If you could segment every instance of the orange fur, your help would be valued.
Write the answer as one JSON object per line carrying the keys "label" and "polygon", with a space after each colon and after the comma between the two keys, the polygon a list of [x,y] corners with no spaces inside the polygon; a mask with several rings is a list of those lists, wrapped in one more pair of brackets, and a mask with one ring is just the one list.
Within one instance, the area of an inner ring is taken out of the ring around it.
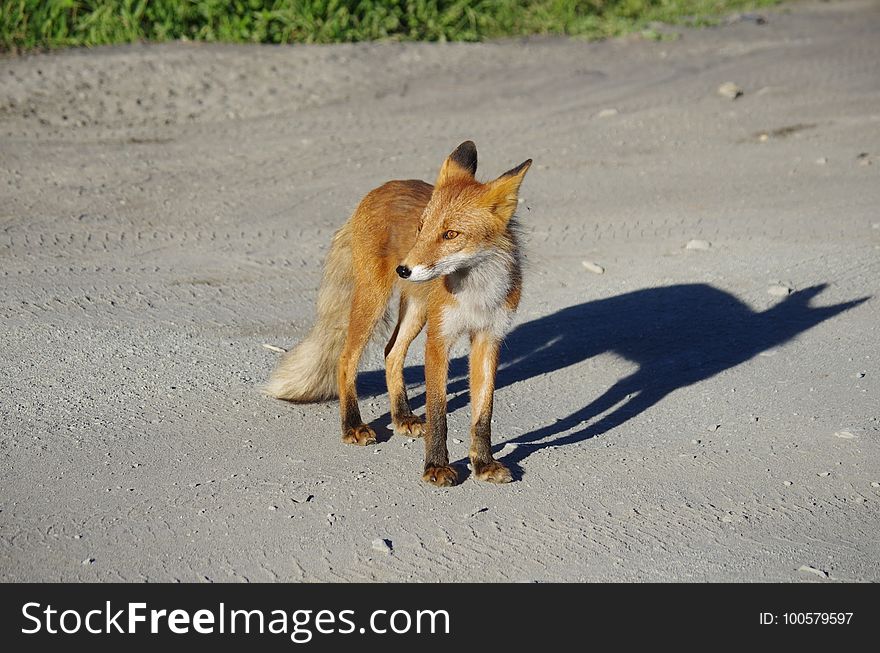
{"label": "orange fur", "polygon": [[[318,321],[309,337],[281,361],[266,389],[271,395],[294,401],[312,401],[339,395],[343,442],[364,445],[376,442],[375,432],[362,421],[357,402],[356,372],[362,354],[396,287],[400,293],[398,323],[385,350],[386,372],[394,432],[412,436],[425,435],[426,454],[423,480],[441,486],[457,483],[457,472],[449,464],[446,442],[446,389],[449,347],[463,334],[472,342],[471,366],[472,430],[471,460],[476,478],[494,482],[510,481],[510,471],[491,457],[490,427],[499,344],[519,303],[522,283],[518,237],[513,215],[517,205],[518,191],[531,160],[485,184],[476,181],[476,149],[469,140],[458,147],[443,163],[435,186],[415,180],[389,182],[367,194],[333,242],[319,296]],[[408,347],[427,322],[428,332],[426,348],[426,423],[409,409],[402,372]]]}

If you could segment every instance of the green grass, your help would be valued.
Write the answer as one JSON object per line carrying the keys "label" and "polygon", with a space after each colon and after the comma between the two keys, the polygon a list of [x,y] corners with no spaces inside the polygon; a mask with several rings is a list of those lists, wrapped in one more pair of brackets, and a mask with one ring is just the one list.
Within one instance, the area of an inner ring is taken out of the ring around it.
{"label": "green grass", "polygon": [[474,41],[497,37],[536,34],[554,34],[601,38],[644,29],[652,22],[706,24],[726,13],[775,4],[775,0],[472,0],[269,0],[0,0],[0,49],[21,50],[182,39],[244,43],[330,43],[381,40]]}

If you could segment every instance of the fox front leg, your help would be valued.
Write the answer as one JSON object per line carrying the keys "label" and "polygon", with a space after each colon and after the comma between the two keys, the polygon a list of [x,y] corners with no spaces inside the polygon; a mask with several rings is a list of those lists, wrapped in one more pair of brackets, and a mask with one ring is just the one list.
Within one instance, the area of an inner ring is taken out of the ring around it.
{"label": "fox front leg", "polygon": [[424,326],[426,319],[426,312],[424,306],[418,302],[402,297],[400,303],[399,320],[396,328],[385,350],[386,368],[386,381],[391,403],[391,415],[394,434],[420,438],[424,432],[424,419],[413,414],[408,401],[403,371],[408,348]]}
{"label": "fox front leg", "polygon": [[426,343],[425,365],[426,383],[426,404],[425,461],[424,472],[422,478],[426,482],[442,487],[456,485],[459,475],[449,463],[447,445],[447,402],[446,398],[448,369],[448,344],[436,324],[429,322]]}
{"label": "fox front leg", "polygon": [[471,442],[469,455],[474,475],[477,479],[494,483],[506,483],[512,481],[512,475],[508,468],[493,458],[491,448],[491,424],[496,375],[500,343],[498,339],[485,332],[476,332],[471,339],[470,368],[470,390],[472,415]]}

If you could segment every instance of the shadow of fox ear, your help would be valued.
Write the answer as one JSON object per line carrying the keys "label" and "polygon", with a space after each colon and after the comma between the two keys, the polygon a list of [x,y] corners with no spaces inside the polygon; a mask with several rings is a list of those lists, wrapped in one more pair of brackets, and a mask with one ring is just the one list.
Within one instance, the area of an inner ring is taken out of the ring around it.
{"label": "shadow of fox ear", "polygon": [[462,177],[473,179],[476,173],[477,167],[477,152],[475,144],[469,140],[460,144],[445,160],[438,177],[437,184],[438,186],[448,182],[457,177]]}
{"label": "shadow of fox ear", "polygon": [[814,307],[810,306],[811,300],[822,292],[828,287],[827,282],[799,290],[792,293],[766,311],[763,315],[768,316],[784,315],[788,321],[795,321],[800,320],[816,324],[829,318],[861,304],[871,297],[864,297],[833,305]]}
{"label": "shadow of fox ear", "polygon": [[783,299],[784,302],[790,302],[805,304],[809,302],[814,297],[818,295],[828,287],[828,283],[821,283],[816,285],[801,289],[793,292]]}

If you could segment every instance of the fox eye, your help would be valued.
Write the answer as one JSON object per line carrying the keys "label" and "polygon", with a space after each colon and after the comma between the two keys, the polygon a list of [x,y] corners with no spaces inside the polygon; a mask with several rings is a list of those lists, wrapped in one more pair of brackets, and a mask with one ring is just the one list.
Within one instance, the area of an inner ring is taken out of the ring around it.
{"label": "fox eye", "polygon": [[452,230],[448,230],[444,233],[443,238],[447,240],[451,240],[455,238],[459,235],[459,232]]}

